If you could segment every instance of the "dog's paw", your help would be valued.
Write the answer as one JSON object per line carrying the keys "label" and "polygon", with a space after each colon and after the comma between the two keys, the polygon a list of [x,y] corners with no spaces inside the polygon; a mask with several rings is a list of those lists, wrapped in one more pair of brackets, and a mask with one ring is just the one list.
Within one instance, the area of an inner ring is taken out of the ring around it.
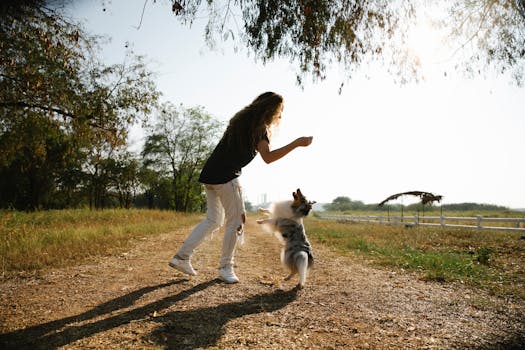
{"label": "dog's paw", "polygon": [[271,213],[271,211],[267,209],[259,207],[258,210],[259,213],[261,214],[270,215]]}
{"label": "dog's paw", "polygon": [[273,220],[271,219],[260,219],[255,221],[259,224],[268,224],[273,223]]}
{"label": "dog's paw", "polygon": [[300,283],[298,283],[294,288],[294,290],[299,291],[305,288],[305,285]]}

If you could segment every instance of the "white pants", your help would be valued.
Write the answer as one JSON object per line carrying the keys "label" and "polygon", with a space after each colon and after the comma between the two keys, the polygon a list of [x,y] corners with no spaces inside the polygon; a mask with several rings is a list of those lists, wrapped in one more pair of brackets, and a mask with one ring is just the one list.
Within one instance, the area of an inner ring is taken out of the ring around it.
{"label": "white pants", "polygon": [[238,236],[242,237],[244,224],[243,219],[243,215],[245,218],[245,211],[241,188],[238,179],[234,179],[224,184],[212,185],[205,185],[207,200],[207,211],[206,218],[196,226],[175,255],[181,259],[189,259],[197,246],[199,246],[208,235],[217,230],[222,226],[225,219],[226,225],[222,248],[222,253],[218,267],[222,267],[234,264],[234,254]]}

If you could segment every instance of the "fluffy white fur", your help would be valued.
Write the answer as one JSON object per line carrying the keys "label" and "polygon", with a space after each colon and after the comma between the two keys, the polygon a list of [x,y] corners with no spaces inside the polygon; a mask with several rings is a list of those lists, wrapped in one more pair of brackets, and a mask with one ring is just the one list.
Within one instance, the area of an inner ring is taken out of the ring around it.
{"label": "fluffy white fur", "polygon": [[[272,203],[269,209],[259,208],[259,212],[269,218],[257,220],[257,223],[262,225],[264,230],[275,235],[282,244],[283,248],[281,254],[281,260],[290,270],[290,274],[283,279],[287,280],[291,279],[295,274],[299,274],[299,282],[298,287],[302,288],[305,284],[309,266],[309,257],[307,253],[303,251],[296,251],[292,252],[292,257],[286,256],[285,249],[290,247],[290,241],[283,237],[284,232],[280,232],[279,227],[282,229],[287,226],[286,221],[291,220],[299,225],[293,225],[294,229],[300,228],[304,235],[303,214],[292,207],[294,201],[290,200]],[[304,238],[309,247],[309,245],[305,235]],[[316,202],[309,202],[310,206]],[[301,195],[298,189],[299,196]],[[295,198],[296,193],[293,194]]]}
{"label": "fluffy white fur", "polygon": [[263,229],[268,232],[277,235],[275,236],[282,242],[282,237],[278,231],[276,231],[275,223],[275,219],[280,218],[284,218],[288,219],[293,220],[301,224],[303,224],[302,216],[297,216],[292,208],[293,200],[287,200],[283,201],[277,202],[272,203],[268,209],[264,208],[258,208],[259,213],[266,215],[269,218],[257,220],[257,224],[262,224]]}

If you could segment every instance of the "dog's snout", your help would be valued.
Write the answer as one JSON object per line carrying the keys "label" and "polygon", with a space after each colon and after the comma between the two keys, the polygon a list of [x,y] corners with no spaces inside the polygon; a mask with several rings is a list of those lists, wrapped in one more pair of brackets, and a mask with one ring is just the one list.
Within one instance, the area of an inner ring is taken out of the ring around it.
{"label": "dog's snout", "polygon": [[309,212],[311,210],[311,206],[306,206],[308,207],[303,208],[301,211],[302,214],[306,216]]}

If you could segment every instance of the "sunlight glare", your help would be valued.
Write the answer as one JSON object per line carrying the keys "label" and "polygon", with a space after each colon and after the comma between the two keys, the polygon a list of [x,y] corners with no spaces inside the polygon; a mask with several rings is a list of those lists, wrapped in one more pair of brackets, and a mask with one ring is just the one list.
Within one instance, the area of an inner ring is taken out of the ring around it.
{"label": "sunlight glare", "polygon": [[414,59],[424,76],[426,76],[432,72],[439,60],[439,52],[441,48],[441,44],[438,31],[428,18],[420,18],[410,27],[407,33],[407,42],[406,42],[408,54]]}

